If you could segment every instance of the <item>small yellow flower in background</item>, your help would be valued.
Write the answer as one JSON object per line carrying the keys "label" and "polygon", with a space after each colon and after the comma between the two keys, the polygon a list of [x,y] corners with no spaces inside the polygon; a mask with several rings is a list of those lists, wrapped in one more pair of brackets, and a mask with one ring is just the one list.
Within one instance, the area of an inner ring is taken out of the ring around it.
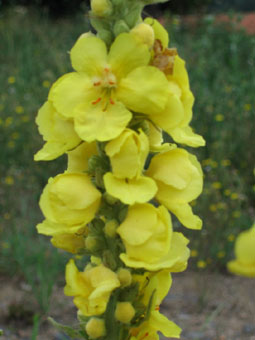
{"label": "small yellow flower in background", "polygon": [[15,146],[15,142],[13,141],[9,141],[7,144],[7,146],[8,148],[13,149]]}
{"label": "small yellow flower in background", "polygon": [[42,84],[43,87],[45,88],[49,88],[51,85],[50,81],[46,80],[44,80]]}
{"label": "small yellow flower in background", "polygon": [[0,104],[0,111],[3,111],[4,107],[4,105],[2,104]]}
{"label": "small yellow flower in background", "polygon": [[3,217],[4,217],[5,220],[9,220],[11,218],[11,214],[9,213],[4,213]]}
{"label": "small yellow flower in background", "polygon": [[230,166],[231,165],[231,161],[227,159],[225,159],[221,161],[221,165],[225,167]]}
{"label": "small yellow flower in background", "polygon": [[218,122],[220,122],[224,121],[225,118],[223,114],[218,114],[215,116],[215,120]]}
{"label": "small yellow flower in background", "polygon": [[228,262],[227,267],[230,272],[237,275],[255,278],[255,223],[251,228],[239,234],[236,239],[235,246],[234,250],[236,259]]}
{"label": "small yellow flower in background", "polygon": [[244,105],[244,110],[247,111],[251,111],[252,107],[251,104],[248,103]]}
{"label": "small yellow flower in background", "polygon": [[213,160],[211,162],[211,167],[213,168],[217,168],[218,166],[218,162]]}
{"label": "small yellow flower in background", "polygon": [[8,76],[8,83],[10,84],[14,84],[16,82],[16,78],[14,76],[10,76],[9,78]]}
{"label": "small yellow flower in background", "polygon": [[217,204],[217,208],[223,210],[224,210],[228,207],[227,206],[225,202],[220,202]]}
{"label": "small yellow flower in background", "polygon": [[233,87],[229,85],[226,85],[224,88],[225,92],[227,93],[231,93],[233,89]]}
{"label": "small yellow flower in background", "polygon": [[18,133],[20,132],[15,132],[11,134],[11,138],[15,140],[18,139],[20,134]]}
{"label": "small yellow flower in background", "polygon": [[195,250],[191,250],[190,256],[193,257],[197,257],[198,255],[198,251],[194,249]]}
{"label": "small yellow flower in background", "polygon": [[16,106],[15,111],[17,114],[21,114],[24,113],[24,109],[23,106],[19,105],[20,106]]}
{"label": "small yellow flower in background", "polygon": [[239,197],[238,193],[232,193],[230,196],[231,200],[237,200]]}
{"label": "small yellow flower in background", "polygon": [[222,258],[224,258],[226,254],[225,251],[220,251],[217,253],[217,257],[221,259]]}
{"label": "small yellow flower in background", "polygon": [[180,25],[180,18],[176,16],[175,16],[172,21],[173,25],[178,26]]}
{"label": "small yellow flower in background", "polygon": [[25,123],[29,121],[30,117],[27,115],[23,116],[22,116],[21,120],[23,120],[21,121]]}
{"label": "small yellow flower in background", "polygon": [[208,159],[201,160],[203,161],[201,162],[203,166],[207,166],[210,165],[212,160],[210,158]]}
{"label": "small yellow flower in background", "polygon": [[2,242],[1,245],[3,249],[9,249],[10,248],[10,244],[7,242]]}
{"label": "small yellow flower in background", "polygon": [[8,185],[13,185],[14,183],[14,178],[11,176],[7,176],[5,179],[5,183]]}
{"label": "small yellow flower in background", "polygon": [[216,212],[218,208],[216,204],[211,204],[209,207],[210,211],[215,212]]}
{"label": "small yellow flower in background", "polygon": [[206,261],[202,260],[200,260],[197,262],[197,266],[199,269],[203,269],[206,268],[207,264]]}
{"label": "small yellow flower in background", "polygon": [[241,216],[241,212],[239,211],[234,211],[232,215],[234,218],[239,218]]}
{"label": "small yellow flower in background", "polygon": [[229,242],[233,242],[235,239],[235,235],[233,234],[229,234],[231,235],[228,235],[227,239]]}
{"label": "small yellow flower in background", "polygon": [[222,188],[222,184],[219,182],[214,182],[213,181],[212,186],[214,189],[218,189]]}
{"label": "small yellow flower in background", "polygon": [[7,117],[5,121],[5,126],[8,127],[11,125],[12,125],[13,121],[13,118],[11,117]]}
{"label": "small yellow flower in background", "polygon": [[230,196],[231,194],[231,190],[229,189],[225,189],[224,192],[225,197],[226,196]]}

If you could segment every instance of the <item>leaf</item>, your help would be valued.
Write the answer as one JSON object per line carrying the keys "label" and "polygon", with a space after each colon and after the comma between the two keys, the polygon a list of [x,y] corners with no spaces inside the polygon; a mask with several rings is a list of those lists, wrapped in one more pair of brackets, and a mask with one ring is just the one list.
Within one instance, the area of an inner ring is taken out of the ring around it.
{"label": "leaf", "polygon": [[75,330],[75,329],[69,326],[63,325],[55,321],[53,318],[49,317],[48,318],[49,322],[56,328],[61,331],[65,333],[72,339],[84,339],[88,340],[88,339],[84,333],[79,330]]}

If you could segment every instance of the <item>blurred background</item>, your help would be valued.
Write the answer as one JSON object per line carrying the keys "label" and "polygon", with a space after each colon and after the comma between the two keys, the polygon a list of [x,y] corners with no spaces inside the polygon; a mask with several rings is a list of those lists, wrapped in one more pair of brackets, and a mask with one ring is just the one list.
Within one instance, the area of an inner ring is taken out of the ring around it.
{"label": "blurred background", "polygon": [[[173,0],[166,4],[146,7],[145,14],[158,18],[170,32],[171,47],[177,46],[180,56],[186,60],[192,90],[196,99],[192,125],[196,132],[203,135],[207,142],[206,147],[189,151],[196,153],[203,167],[205,178],[204,192],[200,198],[192,203],[194,211],[204,220],[203,231],[182,231],[190,238],[191,258],[188,272],[177,277],[178,287],[173,287],[173,297],[168,300],[166,310],[172,309],[171,317],[184,329],[184,336],[180,339],[213,340],[255,339],[254,304],[249,308],[251,287],[255,291],[254,281],[227,276],[225,266],[227,261],[233,258],[233,246],[237,234],[251,226],[255,216],[255,182],[254,178],[255,156],[254,137],[255,119],[255,0]],[[59,333],[51,333],[45,321],[48,314],[63,318],[63,310],[68,324],[71,319],[70,313],[75,311],[70,300],[63,297],[64,267],[69,256],[52,248],[48,238],[37,234],[35,225],[43,219],[38,206],[39,197],[49,177],[65,170],[66,156],[51,162],[33,162],[33,155],[43,144],[34,122],[38,109],[46,99],[51,84],[64,73],[71,71],[71,67],[68,52],[80,34],[90,29],[88,22],[88,11],[89,1],[73,0],[52,1],[48,0],[0,0],[0,312],[0,327],[5,329],[5,339],[68,339]],[[220,320],[236,309],[238,314],[231,325],[219,325]],[[243,300],[238,302],[232,297],[241,295]],[[175,306],[178,301],[179,311]]]}

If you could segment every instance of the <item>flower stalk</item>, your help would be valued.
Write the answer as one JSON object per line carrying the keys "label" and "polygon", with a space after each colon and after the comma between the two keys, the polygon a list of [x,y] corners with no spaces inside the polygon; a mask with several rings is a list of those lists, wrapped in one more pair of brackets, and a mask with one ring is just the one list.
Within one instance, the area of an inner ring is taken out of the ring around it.
{"label": "flower stalk", "polygon": [[[167,337],[179,338],[181,329],[160,312],[160,305],[172,284],[171,273],[185,270],[189,256],[188,241],[181,232],[176,232],[173,227],[171,214],[175,215],[182,225],[191,229],[201,229],[202,221],[193,213],[190,203],[200,195],[204,178],[197,158],[177,144],[197,147],[205,145],[203,138],[193,132],[189,125],[192,118],[193,95],[190,89],[185,63],[179,56],[176,49],[168,47],[169,40],[168,33],[159,22],[151,18],[141,19],[142,6],[159,1],[91,0],[91,25],[96,29],[97,34],[85,33],[76,42],[70,53],[71,61],[74,71],[59,78],[50,89],[48,100],[39,111],[36,122],[46,144],[35,154],[35,160],[52,160],[66,153],[68,159],[66,172],[49,179],[40,199],[40,206],[45,218],[37,227],[39,233],[50,236],[53,245],[74,255],[66,265],[66,277],[65,295],[72,297],[78,312],[79,327],[63,326],[50,319],[54,325],[64,331],[72,338],[110,340],[159,340],[158,331]],[[163,143],[163,131],[172,138],[173,143]],[[83,264],[89,255],[89,262],[85,265],[79,265],[75,262],[77,254]]]}

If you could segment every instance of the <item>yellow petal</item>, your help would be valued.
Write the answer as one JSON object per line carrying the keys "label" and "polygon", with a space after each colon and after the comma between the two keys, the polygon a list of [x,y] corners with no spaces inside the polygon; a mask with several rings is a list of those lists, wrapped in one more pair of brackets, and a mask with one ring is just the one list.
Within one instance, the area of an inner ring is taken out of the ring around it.
{"label": "yellow petal", "polygon": [[117,96],[129,109],[139,113],[150,114],[156,114],[164,109],[168,99],[168,82],[164,74],[159,70],[155,67],[151,66],[144,66],[136,69],[129,73],[127,77],[122,79],[120,83],[119,87],[117,91]]}
{"label": "yellow petal", "polygon": [[106,63],[107,57],[107,49],[105,43],[100,39],[95,36],[86,34],[80,37],[75,44],[71,50],[71,59],[72,65],[75,70],[79,72],[83,72],[90,76],[99,75],[104,67]]}
{"label": "yellow petal", "polygon": [[83,249],[85,246],[84,236],[81,232],[80,236],[78,232],[74,234],[64,234],[54,235],[51,240],[51,243],[57,248],[63,249],[64,250],[73,254],[75,254],[80,250],[78,249]]}
{"label": "yellow petal", "polygon": [[251,278],[255,278],[255,263],[252,265],[244,265],[244,264],[237,261],[238,260],[234,260],[227,263],[227,268],[230,272],[234,274]]}
{"label": "yellow petal", "polygon": [[67,150],[71,149],[74,146],[67,145],[60,142],[48,142],[43,145],[43,146],[34,156],[34,160],[37,161],[49,161],[55,159],[60,156],[64,154]]}
{"label": "yellow petal", "polygon": [[41,223],[36,226],[38,233],[49,236],[52,236],[64,234],[72,234],[79,233],[79,231],[84,227],[83,223],[82,225],[75,225],[71,226],[66,224],[63,224],[55,223],[46,219]]}
{"label": "yellow petal", "polygon": [[149,319],[150,327],[152,327],[156,330],[160,331],[165,337],[178,338],[180,338],[181,330],[181,328],[171,321],[165,316],[159,312],[157,311],[153,311],[151,315],[151,318]]}
{"label": "yellow petal", "polygon": [[119,102],[115,102],[115,104],[109,104],[105,110],[100,104],[92,105],[88,106],[88,105],[78,107],[76,111],[77,116],[75,118],[75,129],[80,138],[88,142],[91,142],[96,140],[101,141],[107,141],[113,139],[119,135],[124,129],[132,117],[132,114],[127,110],[123,104]]}
{"label": "yellow petal", "polygon": [[202,220],[197,216],[193,214],[192,209],[188,203],[184,204],[177,204],[166,202],[160,200],[160,203],[166,206],[180,221],[184,226],[190,229],[199,230],[202,228]]}
{"label": "yellow petal", "polygon": [[79,73],[73,72],[65,75],[58,79],[56,83],[54,83],[49,93],[49,99],[53,104],[57,111],[62,115],[68,118],[76,116],[75,115],[74,109],[79,105],[83,103],[92,102],[97,95],[97,90],[93,86],[91,79],[87,77],[84,73]]}
{"label": "yellow petal", "polygon": [[109,56],[109,62],[111,65],[113,73],[120,79],[128,75],[130,72],[138,67],[148,65],[150,58],[150,53],[148,47],[144,44],[141,43],[135,39],[135,37],[128,33],[121,33],[115,40],[112,45],[110,49]]}
{"label": "yellow petal", "polygon": [[155,35],[155,40],[157,40],[157,39],[161,41],[163,47],[166,48],[168,47],[169,42],[169,38],[168,33],[165,29],[156,19],[147,17],[149,18],[147,18],[143,21],[148,24],[153,28]]}
{"label": "yellow petal", "polygon": [[191,128],[191,127],[188,126],[184,128],[176,128],[172,130],[169,130],[167,131],[171,136],[174,140],[175,142],[193,147],[198,147],[203,146],[205,145],[205,141],[202,136],[199,135],[194,133]]}
{"label": "yellow petal", "polygon": [[235,254],[239,262],[244,264],[245,265],[251,265],[255,266],[255,226],[254,226],[248,230],[241,232],[237,237],[235,244]]}
{"label": "yellow petal", "polygon": [[83,143],[73,150],[68,152],[68,164],[67,171],[70,172],[84,172],[88,170],[88,161],[91,156],[97,154],[97,151],[96,142],[91,142],[93,143]]}
{"label": "yellow petal", "polygon": [[132,179],[122,179],[116,178],[112,173],[108,173],[104,175],[104,183],[107,191],[110,195],[119,199],[124,203],[131,205],[135,203],[143,203],[147,202],[155,196],[157,189],[155,182],[151,179],[147,177],[143,177]]}

